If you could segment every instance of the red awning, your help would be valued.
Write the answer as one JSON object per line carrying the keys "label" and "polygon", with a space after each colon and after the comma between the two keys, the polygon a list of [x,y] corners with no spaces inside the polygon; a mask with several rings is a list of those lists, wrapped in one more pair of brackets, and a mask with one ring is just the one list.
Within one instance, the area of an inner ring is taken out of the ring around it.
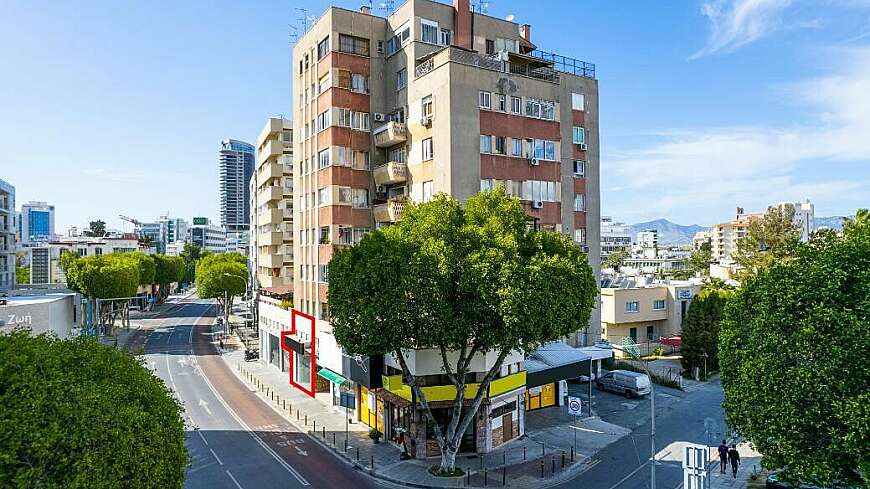
{"label": "red awning", "polygon": [[671,347],[678,348],[681,346],[681,336],[674,336],[666,338],[661,338],[659,341],[660,344]]}

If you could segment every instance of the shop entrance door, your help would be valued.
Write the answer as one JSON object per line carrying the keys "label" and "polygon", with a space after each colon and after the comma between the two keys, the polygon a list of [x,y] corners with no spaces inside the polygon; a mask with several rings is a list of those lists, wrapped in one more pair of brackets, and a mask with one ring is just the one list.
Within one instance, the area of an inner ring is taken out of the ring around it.
{"label": "shop entrance door", "polygon": [[502,425],[503,439],[505,442],[514,438],[515,436],[513,430],[512,413],[509,413],[502,416]]}

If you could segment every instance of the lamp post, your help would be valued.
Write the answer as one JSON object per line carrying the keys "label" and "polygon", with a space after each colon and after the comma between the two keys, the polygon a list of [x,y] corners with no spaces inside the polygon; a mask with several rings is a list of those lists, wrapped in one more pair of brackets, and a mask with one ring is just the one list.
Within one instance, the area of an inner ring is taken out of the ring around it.
{"label": "lamp post", "polygon": [[656,461],[655,458],[656,453],[655,436],[655,392],[654,385],[652,381],[652,376],[647,367],[646,361],[642,360],[637,354],[630,350],[611,344],[610,346],[613,348],[628,354],[631,357],[640,361],[643,368],[650,381],[651,419],[650,446],[650,465],[651,489],[656,489],[655,468]]}
{"label": "lamp post", "polygon": [[[229,297],[227,292],[225,291],[224,313],[225,317],[224,322],[224,336],[226,336],[230,312],[229,307]],[[242,281],[245,288],[245,293],[247,290],[247,286],[248,284],[246,279],[238,275],[235,275],[225,272],[221,275],[223,276],[235,278]]]}

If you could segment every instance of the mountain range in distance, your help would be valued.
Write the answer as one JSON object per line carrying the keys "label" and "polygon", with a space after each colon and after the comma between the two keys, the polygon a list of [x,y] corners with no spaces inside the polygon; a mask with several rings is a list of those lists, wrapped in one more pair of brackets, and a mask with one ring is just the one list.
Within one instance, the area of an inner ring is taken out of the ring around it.
{"label": "mountain range in distance", "polygon": [[[691,245],[694,236],[697,232],[708,230],[709,227],[701,226],[696,224],[688,225],[682,225],[674,223],[666,219],[658,219],[634,224],[628,226],[630,232],[634,241],[638,232],[652,230],[658,230],[658,240],[659,244],[672,246],[687,245]],[[841,216],[832,216],[830,217],[815,217],[815,224],[816,228],[827,227],[836,231],[840,231],[846,218]]]}

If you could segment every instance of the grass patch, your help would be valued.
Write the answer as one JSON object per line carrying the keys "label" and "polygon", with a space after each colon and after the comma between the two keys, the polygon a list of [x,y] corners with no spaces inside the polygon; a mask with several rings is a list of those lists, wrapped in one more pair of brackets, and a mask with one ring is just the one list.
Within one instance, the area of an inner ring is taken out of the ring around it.
{"label": "grass patch", "polygon": [[458,467],[454,467],[452,471],[446,470],[442,470],[440,466],[433,466],[429,468],[429,473],[437,477],[460,477],[465,475],[465,473],[462,469]]}

